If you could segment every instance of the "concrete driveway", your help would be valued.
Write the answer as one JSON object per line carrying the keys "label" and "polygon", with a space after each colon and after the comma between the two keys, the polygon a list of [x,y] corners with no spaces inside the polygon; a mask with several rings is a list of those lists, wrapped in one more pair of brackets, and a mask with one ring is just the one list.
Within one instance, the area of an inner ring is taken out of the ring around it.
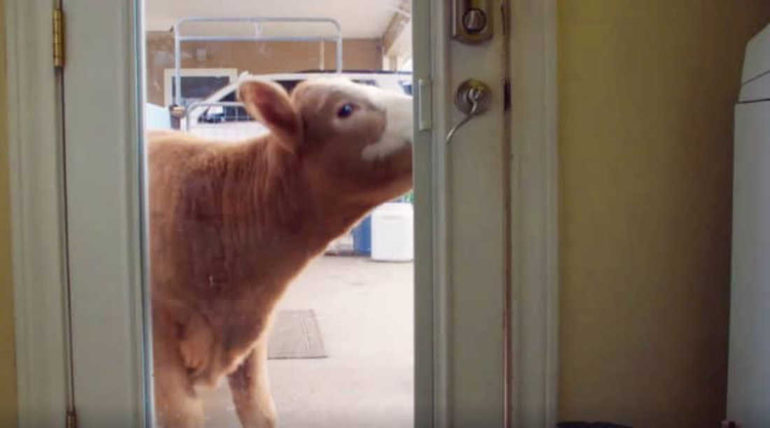
{"label": "concrete driveway", "polygon": [[[292,310],[313,309],[316,314],[328,357],[323,359],[270,360],[269,366],[272,388],[279,416],[279,426],[287,428],[396,427],[413,427],[413,263],[376,263],[365,258],[324,256],[314,261],[289,289],[278,309]],[[203,393],[207,418],[207,427],[240,427],[225,382],[218,389]]]}

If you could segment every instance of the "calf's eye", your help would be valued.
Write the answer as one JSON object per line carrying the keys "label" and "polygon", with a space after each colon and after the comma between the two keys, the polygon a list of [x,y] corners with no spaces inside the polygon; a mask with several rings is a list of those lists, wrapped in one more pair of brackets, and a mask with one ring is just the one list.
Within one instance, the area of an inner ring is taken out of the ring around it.
{"label": "calf's eye", "polygon": [[346,118],[350,116],[353,113],[354,109],[353,105],[349,103],[347,103],[340,107],[336,115],[340,118]]}

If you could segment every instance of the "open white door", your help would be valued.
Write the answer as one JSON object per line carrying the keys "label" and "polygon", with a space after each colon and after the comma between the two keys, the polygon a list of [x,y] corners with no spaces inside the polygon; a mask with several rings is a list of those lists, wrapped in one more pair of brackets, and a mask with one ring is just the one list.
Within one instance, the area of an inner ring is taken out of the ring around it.
{"label": "open white door", "polygon": [[[532,154],[544,128],[540,110],[538,125],[513,131],[511,105],[519,107],[518,114],[525,115],[528,107],[510,99],[510,88],[524,88],[526,81],[551,71],[547,62],[527,69],[510,66],[550,39],[529,37],[546,32],[538,25],[511,30],[511,25],[533,17],[544,23],[552,12],[535,0],[453,2],[415,1],[412,6],[415,122],[414,160],[415,192],[415,426],[512,426],[515,405],[519,416],[544,415],[552,410],[554,390],[546,388],[553,363],[541,363],[537,356],[555,351],[542,343],[553,334],[552,318],[514,309],[531,301],[543,308],[556,296],[538,288],[541,280],[522,278],[515,290],[514,247],[532,244],[536,239],[521,232],[533,222],[548,228],[551,200],[546,198],[536,209],[545,210],[546,220],[525,217],[514,223],[514,197],[521,194],[521,204],[554,190],[539,187],[531,191],[521,190],[522,178],[531,172],[522,163],[512,163],[513,154]],[[65,0],[67,61],[63,73],[64,174],[60,182],[66,190],[66,256],[71,305],[72,395],[80,426],[151,426],[154,421],[146,260],[142,110],[144,104],[142,82],[143,59],[142,2],[117,0]],[[456,106],[458,88],[470,78],[487,86],[483,95],[473,90],[466,106],[475,113],[469,120]],[[540,318],[542,330],[512,329],[513,322]],[[513,342],[538,349],[515,362]],[[513,370],[521,370],[522,394],[514,394]],[[530,101],[547,95],[547,85],[521,98]],[[470,28],[470,43],[452,34],[464,26]],[[546,426],[549,418],[536,417],[531,426]],[[511,50],[511,35],[519,35],[519,48]],[[517,148],[511,142],[518,134],[526,143]],[[512,68],[521,73],[512,82],[508,76]],[[554,166],[545,158],[534,163]],[[533,277],[542,278],[543,272],[532,272]],[[471,10],[460,6],[477,5]]]}
{"label": "open white door", "polygon": [[[498,2],[483,2],[490,8],[482,13],[491,26],[489,40],[468,43],[452,37],[452,21],[468,11],[450,10],[451,2],[415,2],[415,82],[420,91],[431,91],[417,95],[416,188],[419,209],[416,224],[419,262],[417,266],[417,343],[418,397],[417,426],[503,426],[508,416],[506,401],[506,314],[508,210],[506,190],[509,147],[506,140],[504,83],[506,76],[506,25]],[[466,116],[455,107],[456,93],[461,84],[470,78],[488,85],[488,110],[459,127],[447,143],[446,136]]]}

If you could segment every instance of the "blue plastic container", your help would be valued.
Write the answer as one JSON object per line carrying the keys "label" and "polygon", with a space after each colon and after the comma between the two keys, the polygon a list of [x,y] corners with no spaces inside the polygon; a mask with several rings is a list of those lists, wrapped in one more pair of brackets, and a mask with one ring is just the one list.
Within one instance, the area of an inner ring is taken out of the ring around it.
{"label": "blue plastic container", "polygon": [[368,256],[371,255],[371,216],[367,215],[352,231],[353,237],[354,250],[356,254]]}

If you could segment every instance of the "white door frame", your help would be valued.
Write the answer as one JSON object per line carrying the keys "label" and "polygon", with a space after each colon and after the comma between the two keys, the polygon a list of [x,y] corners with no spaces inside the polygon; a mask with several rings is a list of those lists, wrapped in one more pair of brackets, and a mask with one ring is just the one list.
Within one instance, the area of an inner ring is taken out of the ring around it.
{"label": "white door frame", "polygon": [[512,235],[511,268],[513,275],[512,312],[514,396],[511,396],[516,427],[555,427],[557,422],[559,273],[558,260],[558,113],[557,78],[557,0],[511,0],[511,27],[512,38],[510,60],[512,95],[511,137],[512,141]]}
{"label": "white door frame", "polygon": [[136,33],[141,15],[133,1],[117,0],[64,0],[67,55],[63,76],[64,98],[64,121],[68,238],[67,242],[70,286],[73,387],[78,422],[82,426],[140,427],[149,425],[152,405],[152,389],[146,379],[151,379],[149,296],[144,294],[146,245],[142,228],[144,163],[142,125],[143,82],[137,77],[144,68],[144,35]]}
{"label": "white door frame", "polygon": [[61,126],[61,107],[58,77],[53,68],[51,29],[53,1],[6,0],[4,29],[6,33],[8,74],[8,108],[2,107],[8,115],[10,171],[16,358],[19,427],[64,427],[69,400],[68,351],[65,334],[67,320],[65,299],[67,282],[65,242],[64,198]]}
{"label": "white door frame", "polygon": [[[68,399],[68,355],[66,286],[68,281],[64,194],[68,183],[64,181],[60,98],[52,64],[50,26],[53,1],[5,0],[8,65],[9,123],[17,362],[20,426],[64,426]],[[513,285],[511,306],[514,349],[513,383],[516,393],[511,398],[516,426],[554,426],[556,412],[558,279],[556,201],[556,0],[511,0],[510,30],[513,36],[511,59],[513,99],[511,186],[512,193],[511,264]],[[125,296],[126,306],[102,308],[101,313],[118,314],[124,333],[141,342],[142,296],[127,292],[124,281],[107,284],[105,293]],[[116,130],[125,146],[117,150],[126,157],[119,184],[138,201],[139,183],[132,175],[138,171],[138,159],[132,151],[134,132],[130,127]],[[126,425],[143,425],[141,415],[149,397],[138,383],[116,392],[125,395]],[[131,254],[144,244],[127,238],[114,255],[120,272],[113,274],[138,280],[141,261]],[[99,3],[105,10],[113,5],[112,22],[120,24],[113,35],[116,45],[127,42],[134,17],[125,2],[114,0]],[[416,362],[418,367],[431,364],[428,381],[417,379],[417,395],[441,392],[442,357],[440,347],[425,360]],[[138,230],[138,206],[123,203],[109,208],[128,225],[123,234]],[[129,382],[137,383],[140,378],[130,376],[143,368],[142,353],[135,342],[129,345],[134,351],[123,360]],[[130,90],[111,100],[110,106],[139,121],[126,105],[137,102]],[[441,281],[441,258],[437,264],[416,272],[417,280]],[[433,100],[446,99],[449,89],[441,86],[441,73],[423,76],[433,82]],[[417,322],[438,322],[429,343],[441,339],[440,319],[430,314],[417,314]],[[90,247],[81,242],[70,243],[70,256],[89,258]],[[447,129],[440,113],[433,118],[437,130]],[[443,143],[443,135],[431,133],[431,145]],[[430,404],[431,416],[447,422]],[[105,275],[111,273],[98,270],[77,275]],[[414,2],[414,8],[430,7],[429,2]],[[431,171],[429,176],[416,177],[418,182],[443,172]],[[100,323],[98,313],[83,314]],[[437,245],[433,245],[426,254],[433,256]],[[424,403],[418,402],[418,412],[425,411]],[[98,363],[98,358],[91,356],[87,363]],[[129,62],[122,72],[131,74]],[[416,78],[421,67],[415,64]],[[441,217],[430,217],[440,223]]]}

